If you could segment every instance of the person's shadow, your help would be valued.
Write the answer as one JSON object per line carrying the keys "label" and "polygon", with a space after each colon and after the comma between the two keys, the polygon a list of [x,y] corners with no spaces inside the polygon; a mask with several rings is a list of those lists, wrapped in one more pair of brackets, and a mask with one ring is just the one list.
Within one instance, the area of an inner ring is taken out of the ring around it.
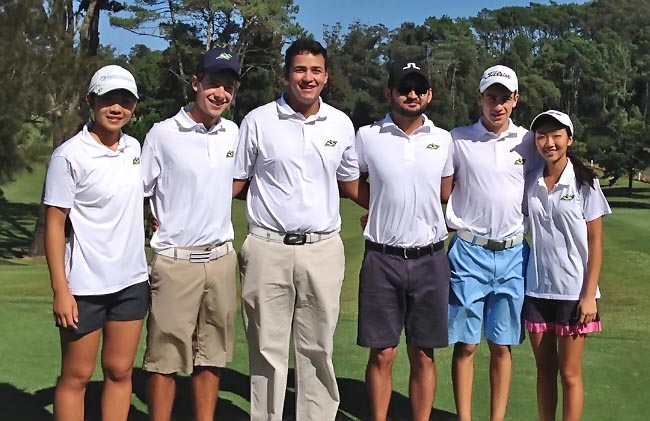
{"label": "person's shadow", "polygon": [[[54,386],[39,390],[32,394],[7,383],[0,383],[0,405],[2,420],[50,421],[54,418],[46,408],[53,403]],[[339,411],[335,420],[371,420],[366,384],[358,379],[337,378],[341,399]],[[177,380],[176,395],[172,414],[174,421],[193,421],[191,386],[189,377],[179,376]],[[249,376],[225,367],[220,380],[221,390],[233,393],[248,401],[250,394]],[[101,381],[92,381],[87,388],[85,399],[85,420],[90,421],[101,421]],[[215,414],[215,420],[228,421],[244,421],[249,419],[248,412],[227,399],[220,396]],[[393,391],[389,412],[389,420],[399,421],[411,419],[411,411],[408,397]],[[302,421],[295,419],[295,394],[294,369],[289,369],[283,419],[287,421]],[[147,373],[140,368],[134,368],[133,377],[133,392],[142,402],[146,402],[146,383]],[[128,421],[148,421],[148,415],[131,404]],[[456,414],[434,409],[430,419],[445,421],[457,420]]]}

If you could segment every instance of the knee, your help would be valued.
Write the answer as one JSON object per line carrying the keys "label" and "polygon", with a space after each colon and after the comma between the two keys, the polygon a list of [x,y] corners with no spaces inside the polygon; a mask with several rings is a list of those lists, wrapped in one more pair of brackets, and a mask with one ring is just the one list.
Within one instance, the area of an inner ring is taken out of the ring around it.
{"label": "knee", "polygon": [[582,380],[581,369],[571,368],[569,369],[564,369],[560,370],[560,376],[562,384],[564,388],[576,387],[582,385]]}
{"label": "knee", "polygon": [[425,349],[417,347],[411,347],[409,346],[408,350],[409,362],[412,367],[426,367],[430,366],[434,364],[434,358],[432,349]]}
{"label": "knee", "polygon": [[57,381],[57,385],[66,388],[80,390],[85,389],[87,385],[90,381],[95,368],[93,364],[86,366],[79,366],[63,370]]}
{"label": "knee", "polygon": [[510,346],[506,345],[499,345],[492,343],[488,341],[489,346],[490,350],[490,354],[492,358],[501,359],[511,359],[511,350]]}
{"label": "knee", "polygon": [[112,362],[110,363],[105,363],[102,365],[105,380],[108,380],[114,382],[130,382],[132,375],[132,363],[126,363]]}
{"label": "knee", "polygon": [[370,350],[369,365],[384,369],[391,368],[397,353],[397,347],[390,347],[392,348],[374,349]]}
{"label": "knee", "polygon": [[456,343],[454,347],[453,354],[454,358],[468,358],[473,357],[478,347],[476,344],[472,344]]}

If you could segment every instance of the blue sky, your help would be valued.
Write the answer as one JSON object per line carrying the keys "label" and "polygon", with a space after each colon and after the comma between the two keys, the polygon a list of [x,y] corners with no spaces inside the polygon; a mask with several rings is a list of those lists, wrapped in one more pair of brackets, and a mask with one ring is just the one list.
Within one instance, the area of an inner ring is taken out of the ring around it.
{"label": "blue sky", "polygon": [[[452,18],[474,16],[483,8],[496,9],[506,6],[528,6],[531,1],[511,0],[493,0],[489,2],[473,0],[454,0],[448,1],[426,0],[402,0],[401,2],[377,0],[293,0],[300,8],[297,18],[298,23],[314,35],[317,39],[322,40],[323,25],[333,25],[340,22],[345,30],[354,20],[369,25],[381,23],[391,29],[398,27],[402,22],[413,22],[421,25],[425,19],[430,16],[440,17],[446,15]],[[118,53],[127,54],[133,45],[138,43],[147,45],[154,49],[165,49],[168,44],[151,37],[133,35],[125,30],[117,28],[111,28],[105,15],[101,17],[100,28],[101,43],[110,44],[117,48]],[[557,3],[585,3],[585,0],[558,0]],[[537,0],[536,3],[549,4],[549,0]]]}

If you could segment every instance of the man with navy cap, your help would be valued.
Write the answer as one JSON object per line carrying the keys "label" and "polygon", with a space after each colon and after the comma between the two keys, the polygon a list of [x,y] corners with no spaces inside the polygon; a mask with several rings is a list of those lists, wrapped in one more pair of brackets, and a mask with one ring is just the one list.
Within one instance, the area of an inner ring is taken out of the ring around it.
{"label": "man with navy cap", "polygon": [[[360,274],[359,291],[358,344],[370,349],[366,375],[373,420],[386,420],[392,389],[392,368],[401,334],[404,328],[410,366],[409,393],[413,420],[429,420],[436,387],[434,349],[447,347],[447,312],[450,271],[448,259],[443,246],[447,233],[441,202],[441,194],[448,196],[452,184],[451,136],[449,132],[435,126],[424,113],[432,98],[432,90],[424,64],[416,60],[401,60],[392,64],[384,93],[391,110],[383,119],[357,130],[356,143],[360,173],[360,200],[369,192],[369,210],[368,220],[364,230],[365,252]],[[371,190],[366,179],[371,179]]]}
{"label": "man with navy cap", "polygon": [[183,108],[173,117],[154,125],[147,135],[143,147],[142,166],[145,195],[150,196],[152,212],[159,225],[151,240],[153,256],[150,266],[151,304],[143,369],[151,373],[147,385],[149,412],[151,420],[170,420],[175,394],[175,372],[191,374],[195,420],[213,420],[219,386],[220,368],[232,359],[234,343],[234,322],[237,304],[235,279],[236,257],[232,244],[231,202],[234,156],[238,133],[238,125],[222,117],[234,99],[239,84],[240,66],[237,56],[223,47],[208,50],[201,58],[191,81],[192,88],[196,93],[194,105]]}

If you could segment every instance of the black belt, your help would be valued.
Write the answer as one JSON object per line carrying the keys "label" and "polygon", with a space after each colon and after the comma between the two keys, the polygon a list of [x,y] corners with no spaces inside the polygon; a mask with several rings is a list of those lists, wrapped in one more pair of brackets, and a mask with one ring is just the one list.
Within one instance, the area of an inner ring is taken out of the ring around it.
{"label": "black belt", "polygon": [[387,254],[399,256],[408,259],[416,259],[426,255],[431,255],[435,252],[444,249],[444,242],[440,241],[426,246],[420,247],[405,248],[381,244],[366,240],[365,245],[366,249],[380,252]]}

